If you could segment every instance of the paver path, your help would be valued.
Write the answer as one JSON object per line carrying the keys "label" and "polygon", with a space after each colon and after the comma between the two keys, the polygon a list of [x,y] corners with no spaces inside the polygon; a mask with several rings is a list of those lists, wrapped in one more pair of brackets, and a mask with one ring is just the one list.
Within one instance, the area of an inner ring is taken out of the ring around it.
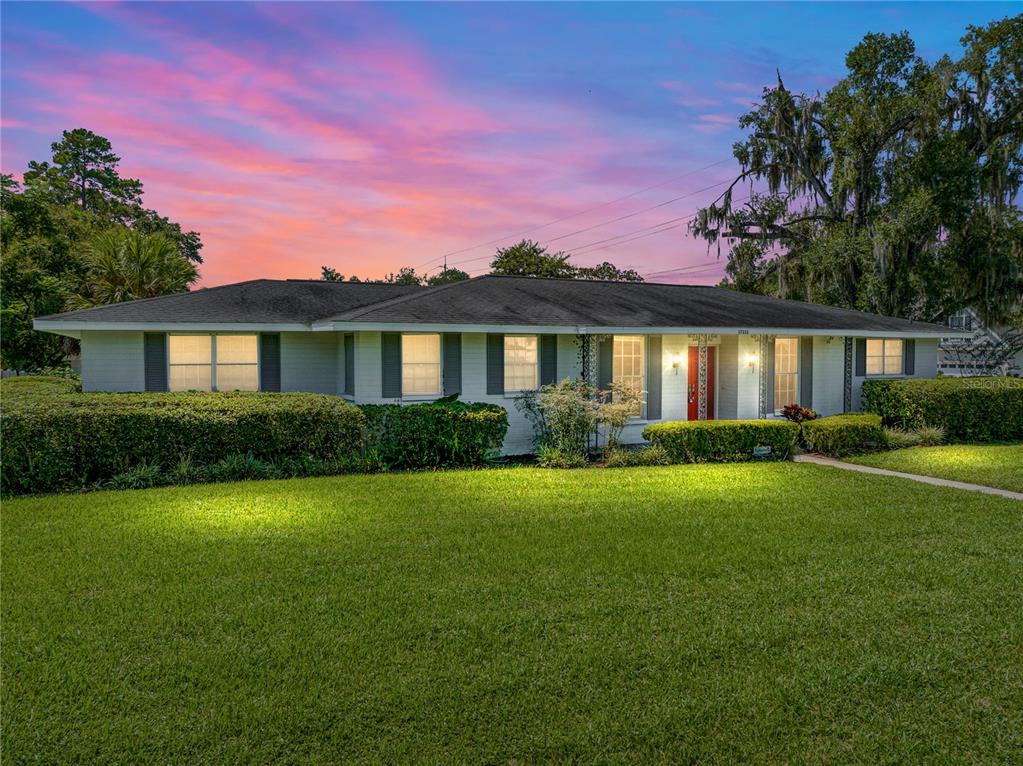
{"label": "paver path", "polygon": [[981,485],[939,478],[844,462],[839,460],[815,455],[805,454],[795,456],[795,462],[801,462],[810,463],[866,473],[900,477],[938,486],[955,488],[970,491],[975,491],[1005,497],[1023,502],[1023,493]]}

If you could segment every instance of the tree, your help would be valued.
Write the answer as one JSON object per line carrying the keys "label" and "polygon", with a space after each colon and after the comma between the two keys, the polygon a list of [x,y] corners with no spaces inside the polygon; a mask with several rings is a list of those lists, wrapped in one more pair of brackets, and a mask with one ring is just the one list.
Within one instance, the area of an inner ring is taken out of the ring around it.
{"label": "tree", "polygon": [[84,289],[72,302],[77,306],[95,306],[182,292],[198,279],[198,273],[194,263],[181,255],[173,242],[160,234],[144,234],[138,231],[121,227],[103,232],[88,242],[85,256],[86,276]]}
{"label": "tree", "polygon": [[139,180],[121,178],[116,167],[121,160],[113,151],[109,140],[82,128],[62,132],[62,140],[51,144],[52,162],[29,162],[29,169],[24,175],[24,182],[27,188],[44,190],[52,199],[62,204],[75,204],[84,210],[111,217],[125,223],[131,219],[133,212],[141,206],[142,184]]}
{"label": "tree", "polygon": [[[729,243],[728,282],[741,289],[919,319],[937,320],[965,306],[974,307],[986,322],[995,322],[1018,305],[1023,289],[1023,221],[1015,201],[1023,179],[1023,94],[1020,90],[1020,63],[1023,59],[1023,15],[982,28],[970,28],[963,39],[964,55],[957,63],[946,57],[931,66],[918,56],[908,34],[868,35],[846,56],[847,75],[822,97],[789,92],[779,74],[775,86],[764,89],[761,103],[738,122],[749,134],[733,148],[741,171],[715,203],[699,211],[689,230],[709,243]],[[740,185],[749,185],[749,197],[737,200],[733,194]]]}
{"label": "tree", "polygon": [[569,255],[563,252],[550,254],[545,247],[531,240],[523,240],[513,245],[498,249],[495,257],[490,265],[491,273],[501,275],[538,277],[542,278],[571,279],[576,277],[577,269],[568,262]]}
{"label": "tree", "polygon": [[413,267],[402,267],[397,274],[391,272],[383,278],[381,282],[390,284],[407,285],[420,285],[424,282],[424,277],[416,273]]}
{"label": "tree", "polygon": [[438,286],[455,282],[468,280],[470,277],[468,273],[457,268],[451,267],[452,268],[445,267],[438,273],[427,278],[425,283],[429,286]]}
{"label": "tree", "polygon": [[620,282],[644,282],[643,277],[633,269],[620,269],[610,262],[606,261],[592,267],[577,267],[575,278],[583,280],[615,281]]}

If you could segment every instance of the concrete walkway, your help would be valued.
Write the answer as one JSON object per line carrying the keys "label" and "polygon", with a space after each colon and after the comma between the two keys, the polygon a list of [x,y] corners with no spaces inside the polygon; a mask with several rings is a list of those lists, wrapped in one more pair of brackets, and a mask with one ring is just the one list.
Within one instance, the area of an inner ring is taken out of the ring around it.
{"label": "concrete walkway", "polygon": [[995,495],[1023,502],[1023,493],[981,485],[879,468],[870,466],[855,464],[816,455],[804,454],[793,457],[795,462],[809,463],[865,473],[891,476],[908,479],[937,486],[946,487]]}

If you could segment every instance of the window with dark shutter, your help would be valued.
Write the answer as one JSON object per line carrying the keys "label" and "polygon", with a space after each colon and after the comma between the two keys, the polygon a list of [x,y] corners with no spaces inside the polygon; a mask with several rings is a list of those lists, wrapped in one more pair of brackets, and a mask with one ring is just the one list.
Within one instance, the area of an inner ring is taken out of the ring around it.
{"label": "window with dark shutter", "polygon": [[144,382],[146,391],[168,391],[167,335],[163,333],[144,333]]}
{"label": "window with dark shutter", "polygon": [[280,333],[261,333],[259,337],[259,387],[261,391],[272,392],[279,392],[281,388],[280,347]]}
{"label": "window with dark shutter", "polygon": [[488,395],[504,395],[504,334],[487,334],[486,389]]}
{"label": "window with dark shutter", "polygon": [[452,396],[461,392],[461,333],[445,333],[442,337],[442,345],[443,361],[442,365],[443,385],[443,396]]}
{"label": "window with dark shutter", "polygon": [[647,358],[646,383],[647,387],[646,402],[646,418],[652,420],[656,420],[662,417],[661,405],[662,393],[662,335],[648,335],[647,340]]}
{"label": "window with dark shutter", "polygon": [[402,372],[401,333],[381,333],[381,376],[382,383],[381,394],[382,398],[395,399],[402,398]]}

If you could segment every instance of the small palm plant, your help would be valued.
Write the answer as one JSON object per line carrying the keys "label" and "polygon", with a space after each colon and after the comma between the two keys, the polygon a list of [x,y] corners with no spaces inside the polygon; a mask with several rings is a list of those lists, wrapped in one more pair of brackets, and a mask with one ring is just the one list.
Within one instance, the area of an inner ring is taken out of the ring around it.
{"label": "small palm plant", "polygon": [[109,304],[182,292],[198,279],[198,272],[194,264],[179,253],[174,243],[160,234],[146,234],[127,228],[120,227],[100,233],[89,242],[85,253],[86,279],[81,293],[72,300],[73,307],[86,307]]}

